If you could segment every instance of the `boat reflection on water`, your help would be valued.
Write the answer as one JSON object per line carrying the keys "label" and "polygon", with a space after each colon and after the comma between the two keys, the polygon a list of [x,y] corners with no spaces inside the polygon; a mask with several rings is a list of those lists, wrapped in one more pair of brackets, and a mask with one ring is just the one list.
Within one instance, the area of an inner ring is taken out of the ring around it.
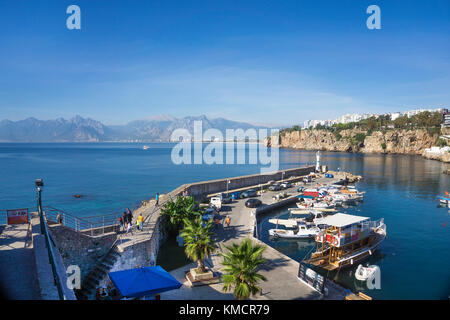
{"label": "boat reflection on water", "polygon": [[290,239],[275,237],[269,237],[269,241],[271,246],[275,248],[282,253],[287,255],[295,253],[299,251],[308,251],[312,249],[315,245],[314,239]]}

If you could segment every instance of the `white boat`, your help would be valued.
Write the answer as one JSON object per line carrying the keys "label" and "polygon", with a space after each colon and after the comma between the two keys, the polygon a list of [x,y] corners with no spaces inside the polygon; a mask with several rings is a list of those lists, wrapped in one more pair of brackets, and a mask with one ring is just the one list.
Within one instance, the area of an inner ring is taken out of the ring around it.
{"label": "white boat", "polygon": [[269,230],[269,235],[273,237],[288,238],[294,239],[299,238],[313,238],[320,232],[319,228],[313,225],[308,225],[304,223],[299,223],[292,220],[272,219],[270,220],[278,220],[279,224],[286,226],[286,229],[277,229],[279,228]]}
{"label": "white boat", "polygon": [[293,208],[288,208],[289,212],[292,214],[306,214],[310,213],[314,211],[323,212],[333,213],[337,212],[337,210],[333,208]]}
{"label": "white boat", "polygon": [[144,145],[143,147],[143,151],[144,150],[150,149],[150,147],[146,145]]}
{"label": "white boat", "polygon": [[365,281],[368,279],[372,279],[375,275],[376,273],[380,271],[379,267],[375,265],[371,265],[367,267],[364,267],[360,264],[359,264],[355,272],[355,277],[356,279],[361,281]]}
{"label": "white boat", "polygon": [[331,202],[326,202],[324,201],[320,202],[307,201],[303,202],[299,202],[296,204],[298,208],[303,209],[309,208],[316,209],[330,209],[334,208],[335,205]]}

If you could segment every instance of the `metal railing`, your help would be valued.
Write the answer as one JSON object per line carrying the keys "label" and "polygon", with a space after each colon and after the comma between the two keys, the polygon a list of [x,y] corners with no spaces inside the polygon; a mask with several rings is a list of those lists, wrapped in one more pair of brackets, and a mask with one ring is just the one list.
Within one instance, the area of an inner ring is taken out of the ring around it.
{"label": "metal railing", "polygon": [[[109,229],[117,226],[120,215],[116,213],[96,216],[78,217],[68,213],[60,209],[49,206],[42,207],[46,213],[46,219],[55,223],[61,223],[65,226],[70,228],[78,232],[83,232],[84,234],[92,236],[100,234],[106,234],[105,229]],[[62,221],[58,221],[58,215],[60,215],[59,217]]]}

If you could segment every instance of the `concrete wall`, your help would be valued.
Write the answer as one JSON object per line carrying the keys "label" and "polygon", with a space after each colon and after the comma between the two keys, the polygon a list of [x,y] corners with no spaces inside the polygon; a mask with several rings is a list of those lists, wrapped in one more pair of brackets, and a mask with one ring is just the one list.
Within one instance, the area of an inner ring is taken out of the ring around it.
{"label": "concrete wall", "polygon": [[[32,236],[36,267],[37,277],[39,285],[41,297],[44,300],[60,300],[57,287],[54,280],[53,271],[51,266],[45,236],[40,231],[39,217],[36,216],[31,218],[32,228]],[[73,291],[67,287],[67,280],[66,269],[59,251],[52,243],[53,239],[50,242],[54,255],[56,270],[56,275],[62,285],[62,291],[66,300],[77,300]]]}

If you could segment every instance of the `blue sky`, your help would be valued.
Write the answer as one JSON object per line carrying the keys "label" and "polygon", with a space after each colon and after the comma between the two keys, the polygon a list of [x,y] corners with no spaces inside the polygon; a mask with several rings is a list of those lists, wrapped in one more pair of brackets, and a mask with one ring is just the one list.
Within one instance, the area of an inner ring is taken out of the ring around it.
{"label": "blue sky", "polygon": [[[400,111],[424,107],[436,108],[450,105],[450,1],[343,1],[245,1],[150,1],[102,1],[98,0],[44,1],[0,0],[0,119],[18,120],[31,116],[41,119],[69,118],[77,114],[99,120],[107,124],[120,124],[161,114],[177,116],[204,115],[259,123],[287,125],[298,124],[308,119],[329,119],[347,113]],[[81,7],[81,30],[67,30],[66,25],[66,9],[71,3]],[[369,30],[366,26],[366,7],[376,3],[381,9],[381,30]]]}

